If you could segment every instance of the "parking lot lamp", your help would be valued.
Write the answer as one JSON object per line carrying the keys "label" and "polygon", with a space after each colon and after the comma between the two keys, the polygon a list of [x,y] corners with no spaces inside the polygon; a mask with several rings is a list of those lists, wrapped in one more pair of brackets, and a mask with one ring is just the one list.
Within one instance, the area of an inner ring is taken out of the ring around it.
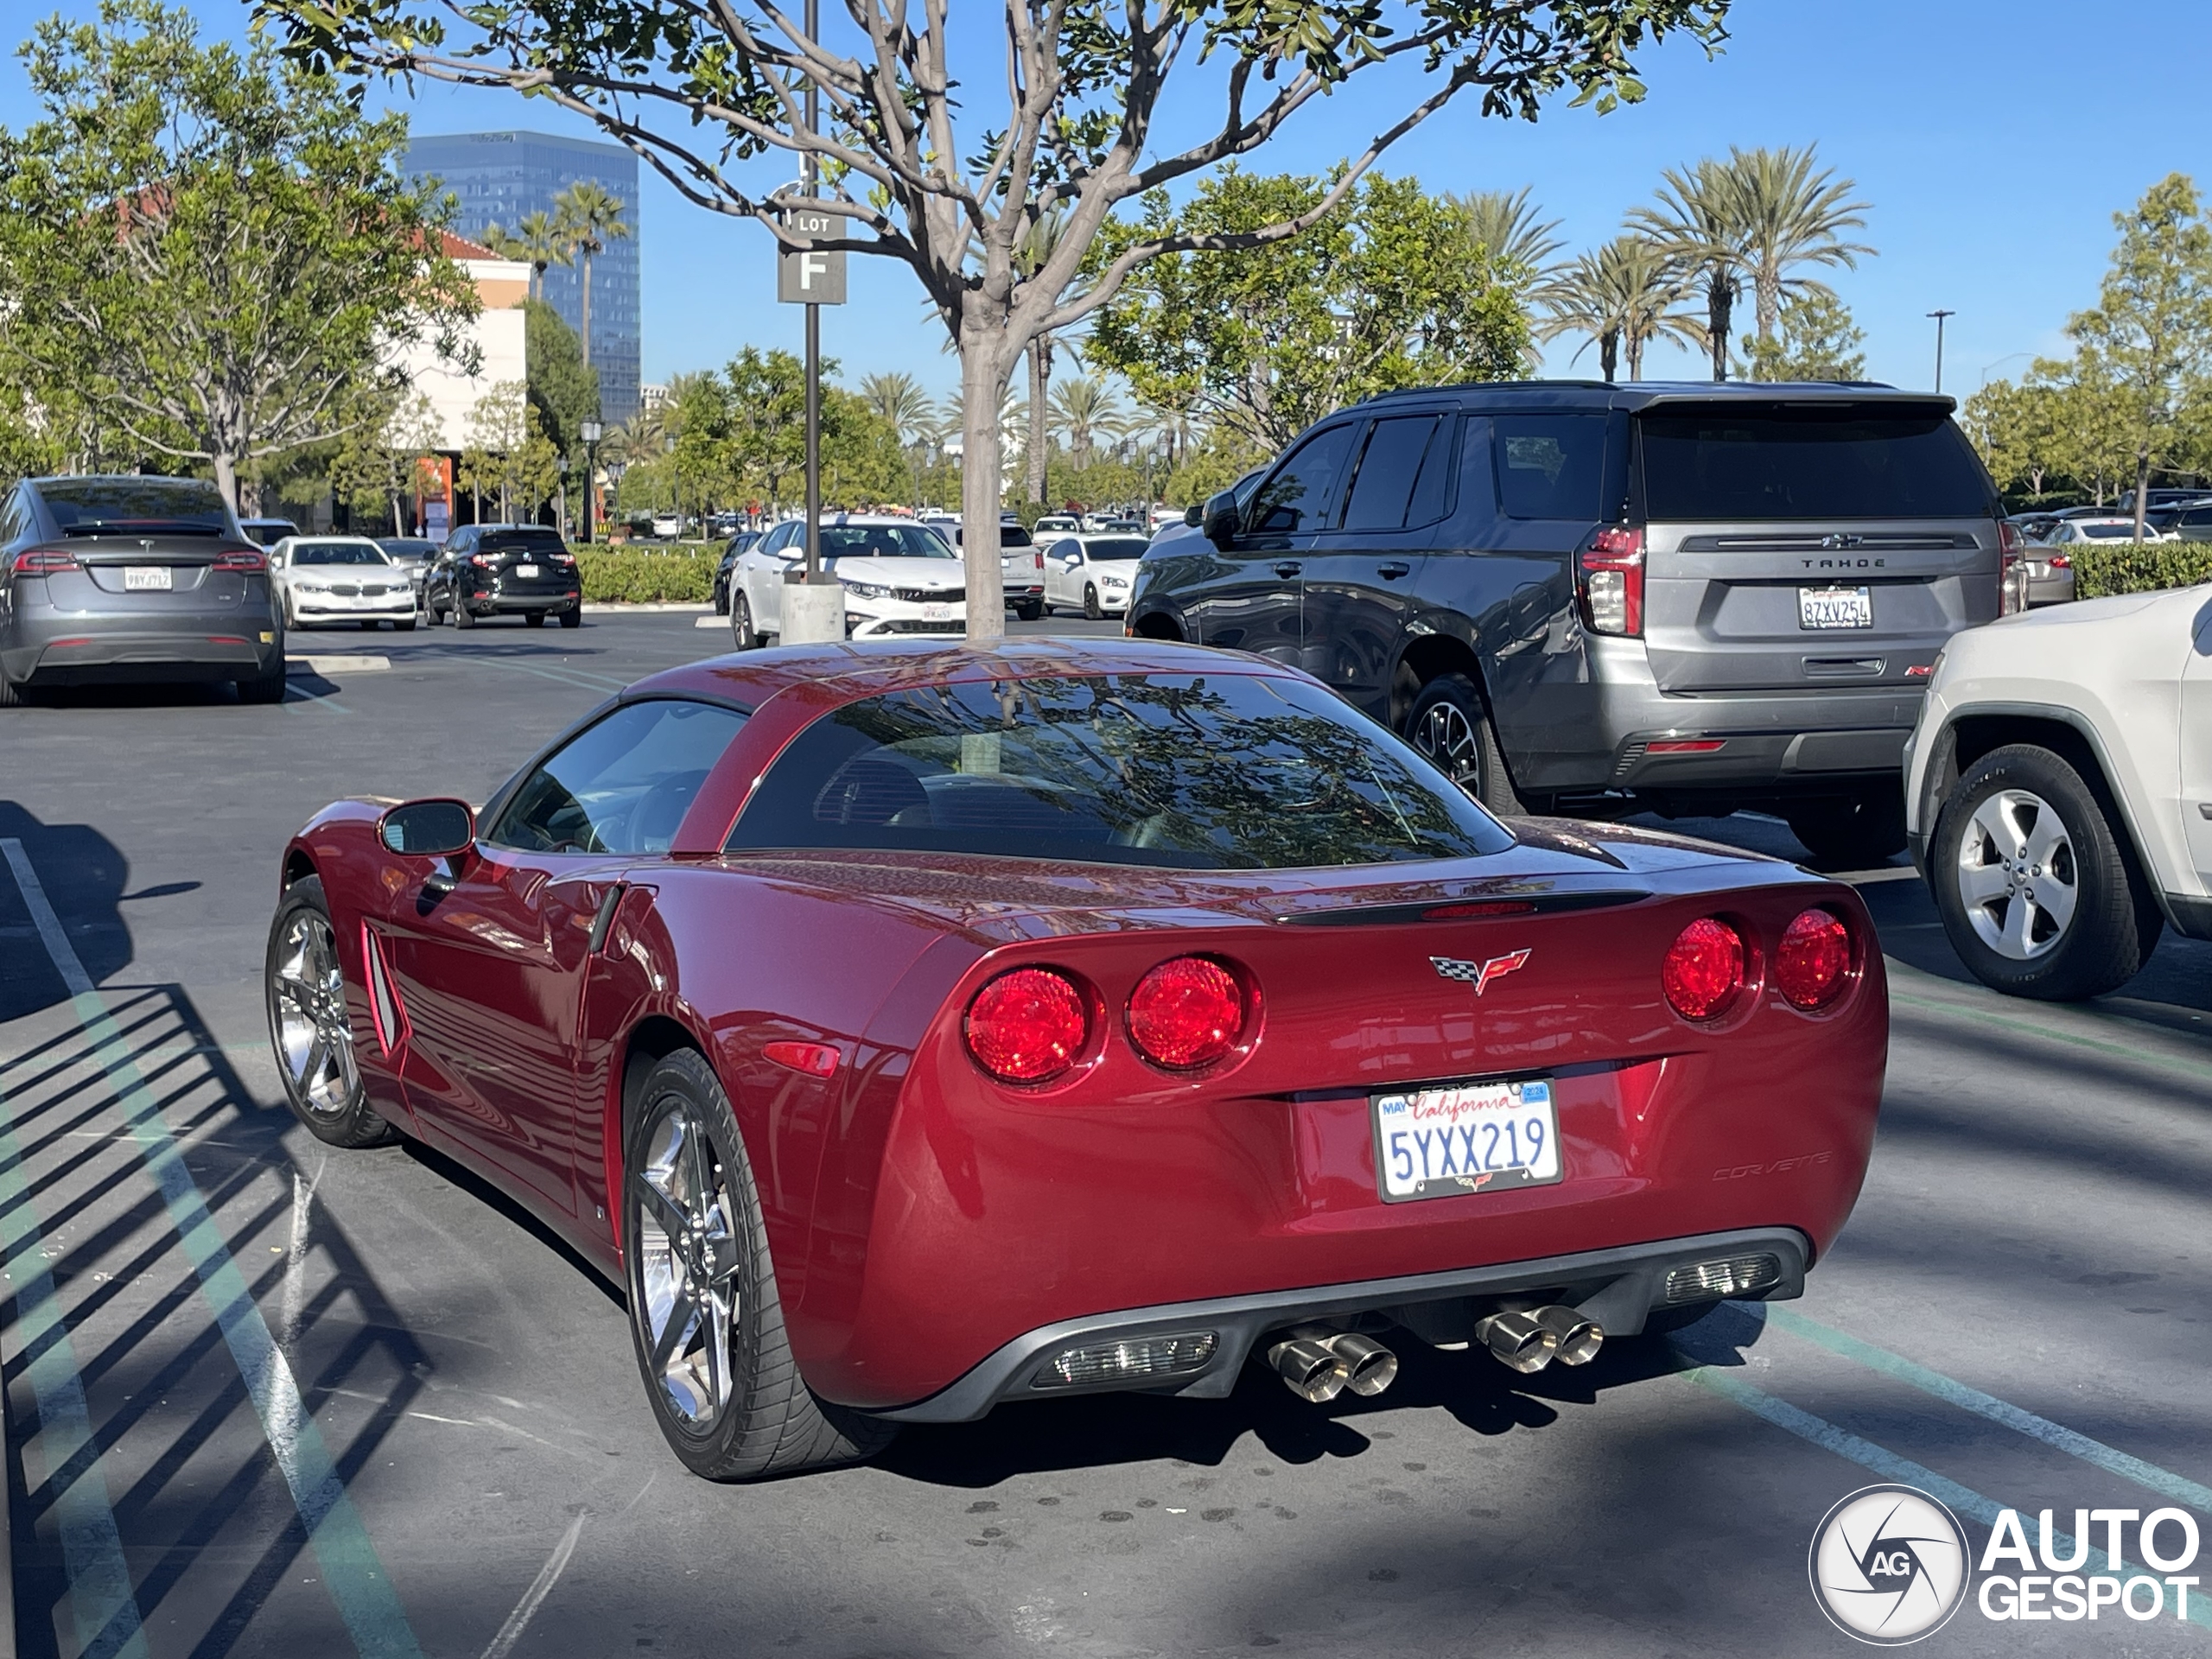
{"label": "parking lot lamp", "polygon": [[1942,388],[1944,331],[1945,320],[1956,314],[1955,310],[1939,308],[1924,315],[1937,321],[1936,359],[1935,391],[1940,395]]}
{"label": "parking lot lamp", "polygon": [[596,448],[603,435],[603,426],[598,419],[590,419],[580,423],[579,434],[587,452],[587,467],[584,482],[582,539],[587,544],[593,541],[594,526],[594,501],[597,480]]}

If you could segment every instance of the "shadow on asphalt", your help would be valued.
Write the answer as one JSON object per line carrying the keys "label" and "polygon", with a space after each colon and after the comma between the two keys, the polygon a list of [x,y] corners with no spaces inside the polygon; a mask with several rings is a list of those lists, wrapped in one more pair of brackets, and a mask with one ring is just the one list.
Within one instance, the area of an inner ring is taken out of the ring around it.
{"label": "shadow on asphalt", "polygon": [[[15,801],[0,800],[0,839],[19,839],[57,914],[67,917],[69,940],[95,984],[131,963],[135,947],[120,909],[129,877],[129,862],[117,846],[98,830],[85,824],[46,824]],[[39,937],[12,873],[0,864],[0,1023],[66,1001],[68,992]]]}
{"label": "shadow on asphalt", "polygon": [[[102,1459],[118,1529],[127,1544],[141,1619],[149,1630],[174,1627],[163,1603],[188,1586],[194,1620],[204,1618],[211,1569],[226,1592],[190,1649],[197,1659],[229,1654],[276,1586],[301,1569],[309,1541],[270,1458],[257,1415],[146,1164],[120,1126],[119,1088],[83,1030],[74,1027],[0,1062],[0,1088],[19,1149],[16,1173],[48,1245],[54,1294],[65,1316],[90,1410],[91,1446]],[[291,1115],[257,1103],[181,987],[106,988],[105,995],[149,1097],[164,1115],[224,1244],[258,1304],[282,1308],[270,1333],[289,1356],[309,1410],[339,1389],[376,1401],[359,1430],[329,1448],[341,1483],[366,1468],[429,1382],[429,1361],[329,1213],[318,1209],[296,1283],[321,1287],[292,1303],[285,1287],[288,1263],[252,1242],[284,1224],[301,1173],[283,1141]],[[5,1376],[12,1452],[7,1461],[18,1644],[26,1659],[55,1659],[72,1586],[59,1509],[65,1489],[88,1473],[76,1460],[29,1485],[22,1438],[40,1422],[21,1332],[25,1314],[13,1285],[0,1313],[10,1334]],[[41,870],[70,870],[60,859],[41,858]],[[336,1339],[317,1337],[326,1318]]]}

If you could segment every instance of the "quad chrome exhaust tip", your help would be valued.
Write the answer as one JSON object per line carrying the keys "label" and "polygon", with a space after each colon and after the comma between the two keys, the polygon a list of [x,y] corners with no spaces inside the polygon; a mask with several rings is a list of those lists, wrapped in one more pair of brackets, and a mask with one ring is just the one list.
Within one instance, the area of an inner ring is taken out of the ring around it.
{"label": "quad chrome exhaust tip", "polygon": [[1390,1349],[1368,1337],[1319,1325],[1297,1328],[1268,1351],[1268,1362],[1294,1393],[1312,1403],[1325,1403],[1346,1389],[1364,1398],[1380,1395],[1396,1379],[1399,1360]]}
{"label": "quad chrome exhaust tip", "polygon": [[1334,1398],[1351,1379],[1347,1363],[1324,1343],[1306,1338],[1294,1338],[1275,1344],[1268,1351],[1268,1362],[1294,1395],[1312,1403],[1324,1403]]}
{"label": "quad chrome exhaust tip", "polygon": [[1605,1340],[1601,1326],[1573,1308],[1554,1305],[1527,1312],[1509,1312],[1491,1315],[1478,1324],[1475,1335],[1495,1357],[1517,1373],[1533,1374],[1554,1361],[1572,1367],[1586,1363],[1597,1356]]}

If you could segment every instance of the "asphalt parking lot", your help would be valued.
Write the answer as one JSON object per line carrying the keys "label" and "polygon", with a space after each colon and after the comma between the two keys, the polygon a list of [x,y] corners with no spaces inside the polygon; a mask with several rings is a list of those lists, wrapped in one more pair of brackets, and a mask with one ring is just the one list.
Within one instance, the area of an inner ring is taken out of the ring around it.
{"label": "asphalt parking lot", "polygon": [[[1614,1344],[1589,1368],[1517,1376],[1478,1353],[1413,1353],[1388,1395],[1309,1407],[1256,1371],[1217,1403],[1127,1396],[1006,1408],[977,1425],[910,1430],[876,1465],[742,1489],[694,1480],[664,1451],[645,1408],[618,1296],[488,1188],[419,1148],[334,1153],[291,1125],[270,1057],[258,982],[282,842],[310,812],[339,794],[483,796],[538,743],[627,680],[721,649],[727,637],[670,614],[591,618],[585,630],[302,635],[293,651],[334,658],[268,709],[196,690],[83,691],[0,718],[0,1198],[9,1495],[19,1643],[27,1656],[790,1656],[816,1659],[1022,1654],[1796,1655],[1853,1652],[1807,1592],[1806,1546],[1816,1521],[1855,1487],[1901,1480],[1944,1497],[1979,1541],[1996,1510],[2094,1509],[2212,1510],[2212,947],[2170,938],[2124,995],[2063,1009],[2001,999],[1966,979],[1909,868],[1857,873],[1891,961],[1895,1028],[1880,1142],[1854,1221],[1800,1302],[1721,1310],[1683,1332]],[[1993,1624],[1969,1605],[1925,1646],[1930,1655],[2205,1653],[2212,1600],[2192,1595],[2190,1621]],[[1797,857],[1786,829],[1742,819],[1677,827]]]}

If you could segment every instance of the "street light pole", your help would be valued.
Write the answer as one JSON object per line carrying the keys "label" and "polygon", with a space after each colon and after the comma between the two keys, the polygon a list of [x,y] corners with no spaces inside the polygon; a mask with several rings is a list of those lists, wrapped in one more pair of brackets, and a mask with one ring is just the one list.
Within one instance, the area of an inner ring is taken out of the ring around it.
{"label": "street light pole", "polygon": [[[804,484],[805,493],[804,583],[810,587],[820,582],[820,465],[819,305],[810,301],[804,307]],[[810,133],[818,130],[818,82],[810,74],[804,95],[805,121]],[[816,195],[819,160],[810,147],[802,160],[803,194],[810,200]],[[804,29],[810,43],[819,40],[818,0],[805,0]]]}
{"label": "street light pole", "polygon": [[1955,310],[1939,308],[1924,315],[1937,321],[1936,359],[1935,390],[1939,395],[1942,389],[1944,330],[1945,320],[1956,314]]}
{"label": "street light pole", "polygon": [[580,425],[579,433],[587,452],[587,466],[583,485],[582,541],[588,545],[594,541],[594,498],[597,475],[596,448],[603,435],[603,426],[598,419],[583,421]]}

